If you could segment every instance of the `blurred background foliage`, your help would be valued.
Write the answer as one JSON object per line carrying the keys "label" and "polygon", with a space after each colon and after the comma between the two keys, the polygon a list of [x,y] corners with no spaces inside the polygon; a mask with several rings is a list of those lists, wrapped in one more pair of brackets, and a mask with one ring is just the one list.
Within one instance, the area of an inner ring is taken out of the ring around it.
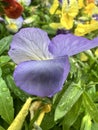
{"label": "blurred background foliage", "polygon": [[[42,122],[40,127],[36,127],[33,125],[40,113],[41,112],[37,110],[33,121],[31,120],[30,122],[30,112],[28,115],[25,120],[23,124],[22,130],[30,130],[30,124],[32,124],[36,130],[67,130],[98,130],[98,48],[94,48],[96,49],[89,50],[81,53],[77,55],[70,58],[71,70],[69,75],[67,79],[61,92],[55,94],[53,98],[45,98],[41,99],[40,97],[31,96],[34,101],[37,100],[42,101],[43,104],[47,104],[50,103],[52,107],[50,112],[46,114],[45,115]],[[0,130],[6,130],[10,125],[13,120],[20,110],[22,106],[30,95],[27,94],[18,88],[16,86],[13,79],[13,72],[16,66],[13,62],[8,55],[8,52],[13,35],[20,29],[26,27],[38,27],[44,30],[49,34],[50,38],[56,35],[59,28],[55,29],[54,29],[50,27],[50,23],[52,23],[54,19],[59,20],[57,16],[53,15],[50,14],[49,10],[53,3],[53,1],[51,0],[32,0],[30,4],[26,6],[24,2],[20,3],[23,5],[24,9],[22,16],[21,16],[23,19],[22,23],[20,27],[19,26],[15,20],[14,21],[6,16],[2,16],[2,20],[0,20]],[[98,36],[98,31],[97,29],[83,36],[90,39],[92,39],[97,36]],[[72,34],[73,32],[74,27],[70,30]]]}

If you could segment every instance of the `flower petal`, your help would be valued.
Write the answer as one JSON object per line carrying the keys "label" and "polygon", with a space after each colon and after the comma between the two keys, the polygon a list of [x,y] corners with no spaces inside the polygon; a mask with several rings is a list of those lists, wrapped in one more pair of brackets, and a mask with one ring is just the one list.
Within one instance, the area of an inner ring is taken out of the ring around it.
{"label": "flower petal", "polygon": [[40,29],[36,28],[23,28],[25,29],[21,29],[18,33],[14,35],[14,37],[12,41],[11,48],[9,52],[10,57],[12,58],[14,62],[18,63],[17,64],[24,61],[33,60],[37,60],[48,59],[52,57],[52,55],[48,50],[48,46],[50,42],[49,37],[48,39],[47,33]]}
{"label": "flower petal", "polygon": [[13,19],[6,17],[5,18],[7,23],[6,28],[10,31],[15,33],[19,30],[18,29],[22,27],[23,21],[24,21],[22,16],[18,17],[17,19]]}
{"label": "flower petal", "polygon": [[21,89],[28,93],[32,95],[38,95],[36,96],[46,97],[44,96],[50,97],[54,95],[56,93],[61,90],[64,82],[67,77],[68,73],[69,73],[70,67],[69,63],[68,56],[62,56],[64,57],[59,57],[55,59],[49,60],[37,61],[33,61],[23,62],[19,64],[15,70],[14,74],[14,78],[17,86]]}
{"label": "flower petal", "polygon": [[31,4],[31,0],[15,0],[18,2],[26,6],[29,6]]}
{"label": "flower petal", "polygon": [[57,56],[61,56],[66,55],[71,56],[79,53],[83,51],[91,49],[97,46],[98,46],[98,37],[92,40],[89,40],[85,38],[77,36],[71,35],[73,34],[69,34],[63,35],[65,34],[61,34],[56,36],[52,39],[52,42],[49,47],[49,49],[53,54],[53,55]]}

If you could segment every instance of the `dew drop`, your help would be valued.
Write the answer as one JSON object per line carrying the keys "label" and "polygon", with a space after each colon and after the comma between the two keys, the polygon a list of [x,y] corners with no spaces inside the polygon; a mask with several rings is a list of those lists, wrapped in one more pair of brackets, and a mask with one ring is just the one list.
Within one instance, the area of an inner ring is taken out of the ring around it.
{"label": "dew drop", "polygon": [[10,101],[10,97],[6,97],[7,101]]}
{"label": "dew drop", "polygon": [[65,103],[62,103],[62,105],[61,103],[59,107],[64,107],[65,105]]}
{"label": "dew drop", "polygon": [[8,90],[6,89],[8,88],[4,87],[2,88],[2,92],[4,92]]}

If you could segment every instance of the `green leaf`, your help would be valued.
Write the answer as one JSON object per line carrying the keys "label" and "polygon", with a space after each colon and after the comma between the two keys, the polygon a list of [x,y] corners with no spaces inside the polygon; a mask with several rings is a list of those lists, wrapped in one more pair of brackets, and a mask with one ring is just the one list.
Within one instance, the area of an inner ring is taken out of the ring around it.
{"label": "green leaf", "polygon": [[8,86],[13,93],[19,98],[23,101],[27,101],[26,100],[30,95],[27,94],[18,88],[15,84],[12,76],[10,75],[9,74],[6,78],[6,81]]}
{"label": "green leaf", "polygon": [[80,130],[91,130],[91,126],[92,124],[91,119],[89,114],[88,114],[83,117]]}
{"label": "green leaf", "polygon": [[71,58],[69,58],[71,66],[70,71],[70,75],[71,79],[72,77],[77,75],[78,68],[76,64],[74,63],[76,62],[72,56]]}
{"label": "green leaf", "polygon": [[0,130],[6,130],[4,128],[0,126]]}
{"label": "green leaf", "polygon": [[92,123],[92,127],[91,130],[98,130],[98,123]]}
{"label": "green leaf", "polygon": [[74,104],[70,111],[68,112],[64,118],[63,123],[63,129],[65,130],[69,130],[70,128],[77,119],[77,118],[79,115],[80,110],[82,101],[81,96],[78,101]]}
{"label": "green leaf", "polygon": [[55,120],[57,120],[61,118],[69,112],[72,107],[76,102],[79,98],[83,92],[83,90],[82,90],[80,82],[77,84],[73,83],[70,85],[62,96],[62,97],[59,102],[56,109],[55,114]]}
{"label": "green leaf", "polygon": [[[53,107],[51,111],[52,112],[50,112],[46,114],[45,115],[45,116],[41,124],[41,128],[44,130],[49,130],[57,123],[55,122],[54,121],[54,112]],[[47,125],[46,126],[46,124],[47,124]]]}
{"label": "green leaf", "polygon": [[8,88],[7,87],[5,82],[1,77],[0,80],[0,114],[3,119],[9,124],[11,123],[14,118],[14,112],[13,105],[13,101]]}
{"label": "green leaf", "polygon": [[2,69],[0,67],[0,78],[2,75]]}
{"label": "green leaf", "polygon": [[83,98],[84,106],[87,112],[88,112],[92,119],[96,121],[97,123],[98,121],[98,110],[96,106],[91,98],[88,94],[89,93],[85,92],[83,94]]}
{"label": "green leaf", "polygon": [[9,46],[12,39],[12,38],[11,34],[10,36],[4,37],[4,38],[0,40],[0,55],[7,49],[8,49]]}
{"label": "green leaf", "polygon": [[6,55],[7,56],[1,56],[0,59],[0,63],[1,65],[7,63],[10,59],[10,57]]}

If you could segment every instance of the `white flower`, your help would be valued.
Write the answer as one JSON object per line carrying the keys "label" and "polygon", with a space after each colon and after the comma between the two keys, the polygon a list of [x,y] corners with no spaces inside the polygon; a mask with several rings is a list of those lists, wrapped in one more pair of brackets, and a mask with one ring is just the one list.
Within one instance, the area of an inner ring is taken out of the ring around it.
{"label": "white flower", "polygon": [[7,17],[5,18],[6,22],[6,27],[10,32],[14,32],[14,33],[18,31],[22,26],[23,23],[23,19],[21,15],[20,17],[16,19],[12,19]]}
{"label": "white flower", "polygon": [[29,6],[31,4],[31,0],[15,0],[18,2],[23,4],[24,5]]}

